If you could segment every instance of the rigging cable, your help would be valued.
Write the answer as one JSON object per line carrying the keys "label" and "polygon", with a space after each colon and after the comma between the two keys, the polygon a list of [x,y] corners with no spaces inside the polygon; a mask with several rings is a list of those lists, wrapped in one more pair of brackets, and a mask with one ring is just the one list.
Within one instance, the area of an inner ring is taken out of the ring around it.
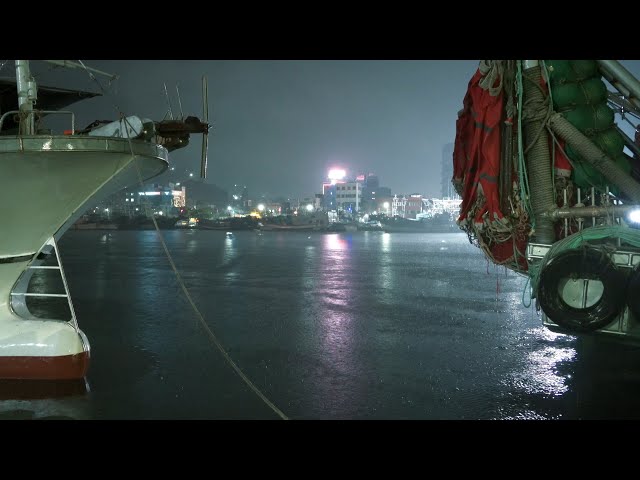
{"label": "rigging cable", "polygon": [[521,62],[517,62],[517,78],[518,118],[518,162],[519,164],[518,171],[520,179],[520,197],[529,218],[531,225],[531,230],[535,230],[535,217],[534,217],[530,202],[528,176],[524,158],[524,154],[522,138],[523,134],[522,129],[523,90],[522,75],[522,67]]}
{"label": "rigging cable", "polygon": [[[541,59],[542,70],[541,68],[542,75],[547,87],[547,93],[549,98],[548,105],[548,114],[546,118],[545,125],[547,130],[550,131],[551,130],[548,123],[548,119],[554,112],[553,100],[553,96],[549,74],[545,61]],[[551,151],[551,167],[552,185],[554,185],[554,191],[555,189],[555,158],[556,152],[555,143],[552,142]],[[555,190],[554,195],[555,197]]]}
{"label": "rigging cable", "polygon": [[[219,351],[232,368],[252,391],[273,411],[282,419],[287,420],[289,419],[281,410],[276,407],[242,371],[225,350],[215,334],[206,322],[203,316],[195,304],[183,280],[176,267],[156,221],[155,217],[150,215],[162,246],[172,269],[181,288],[203,327]],[[144,188],[143,181],[136,157],[133,152],[133,148],[130,136],[127,136],[134,166],[135,166],[140,186]],[[78,60],[92,80],[96,82],[103,93],[106,93],[98,79],[89,71],[81,60]],[[121,118],[133,130],[122,111],[117,106],[114,100],[113,105],[117,112],[118,111]],[[148,207],[148,202],[144,202],[147,216],[149,212]]]}

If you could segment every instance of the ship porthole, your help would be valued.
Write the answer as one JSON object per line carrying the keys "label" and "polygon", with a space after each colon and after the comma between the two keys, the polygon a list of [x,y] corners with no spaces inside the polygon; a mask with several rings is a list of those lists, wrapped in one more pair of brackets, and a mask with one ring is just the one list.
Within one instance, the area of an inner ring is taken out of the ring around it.
{"label": "ship porthole", "polygon": [[625,274],[617,268],[606,253],[592,246],[579,249],[562,252],[548,262],[541,270],[537,293],[538,301],[544,313],[557,325],[571,332],[582,333],[591,332],[609,325],[620,313],[624,307],[627,278]]}

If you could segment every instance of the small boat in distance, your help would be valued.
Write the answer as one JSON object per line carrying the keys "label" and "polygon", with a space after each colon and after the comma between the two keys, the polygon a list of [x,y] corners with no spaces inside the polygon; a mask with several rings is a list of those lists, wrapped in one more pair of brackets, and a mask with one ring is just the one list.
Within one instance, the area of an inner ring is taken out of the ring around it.
{"label": "small boat in distance", "polygon": [[198,227],[199,219],[194,217],[190,217],[192,218],[184,219],[180,219],[175,223],[174,228],[196,228]]}
{"label": "small boat in distance", "polygon": [[383,230],[388,233],[460,233],[460,230],[456,223],[447,215],[442,217],[423,218],[415,219],[404,218],[397,216],[380,219]]}

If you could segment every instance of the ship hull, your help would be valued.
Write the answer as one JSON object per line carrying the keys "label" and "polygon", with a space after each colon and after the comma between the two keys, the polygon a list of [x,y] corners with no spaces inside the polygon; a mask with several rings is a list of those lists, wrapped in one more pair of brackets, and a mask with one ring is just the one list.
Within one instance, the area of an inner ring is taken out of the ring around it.
{"label": "ship hull", "polygon": [[127,186],[133,185],[164,172],[168,165],[168,152],[162,147],[149,143],[124,139],[100,137],[48,136],[13,137],[0,137],[0,177],[3,181],[0,217],[3,226],[0,230],[0,378],[45,379],[49,380],[83,378],[88,369],[90,347],[87,339],[75,322],[33,317],[27,309],[24,294],[15,291],[17,286],[26,291],[34,267],[40,263],[37,256],[44,246],[59,238],[86,210],[109,195]]}

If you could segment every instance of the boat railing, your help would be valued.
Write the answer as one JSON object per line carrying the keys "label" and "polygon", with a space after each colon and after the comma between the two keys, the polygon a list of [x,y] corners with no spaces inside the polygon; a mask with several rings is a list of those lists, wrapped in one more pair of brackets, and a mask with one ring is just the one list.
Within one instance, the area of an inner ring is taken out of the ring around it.
{"label": "boat railing", "polygon": [[12,110],[4,113],[0,118],[0,132],[2,132],[3,125],[6,118],[11,115],[16,115],[19,119],[19,117],[24,115],[28,119],[32,115],[37,116],[35,115],[41,116],[45,114],[54,114],[71,115],[71,135],[75,134],[75,117],[74,112],[70,111],[58,110],[36,110],[24,112],[17,110]]}
{"label": "boat railing", "polygon": [[[40,319],[31,314],[27,305],[27,297],[53,297],[66,298],[68,305],[71,319],[65,320],[69,323],[78,331],[78,324],[67,281],[62,264],[58,247],[55,237],[50,237],[40,250],[34,255],[33,259],[16,283],[11,293],[11,308],[17,315],[25,319]],[[65,293],[35,292],[28,292],[31,279],[35,270],[57,270],[60,276]],[[42,265],[50,255],[54,255],[55,259],[55,265]]]}

